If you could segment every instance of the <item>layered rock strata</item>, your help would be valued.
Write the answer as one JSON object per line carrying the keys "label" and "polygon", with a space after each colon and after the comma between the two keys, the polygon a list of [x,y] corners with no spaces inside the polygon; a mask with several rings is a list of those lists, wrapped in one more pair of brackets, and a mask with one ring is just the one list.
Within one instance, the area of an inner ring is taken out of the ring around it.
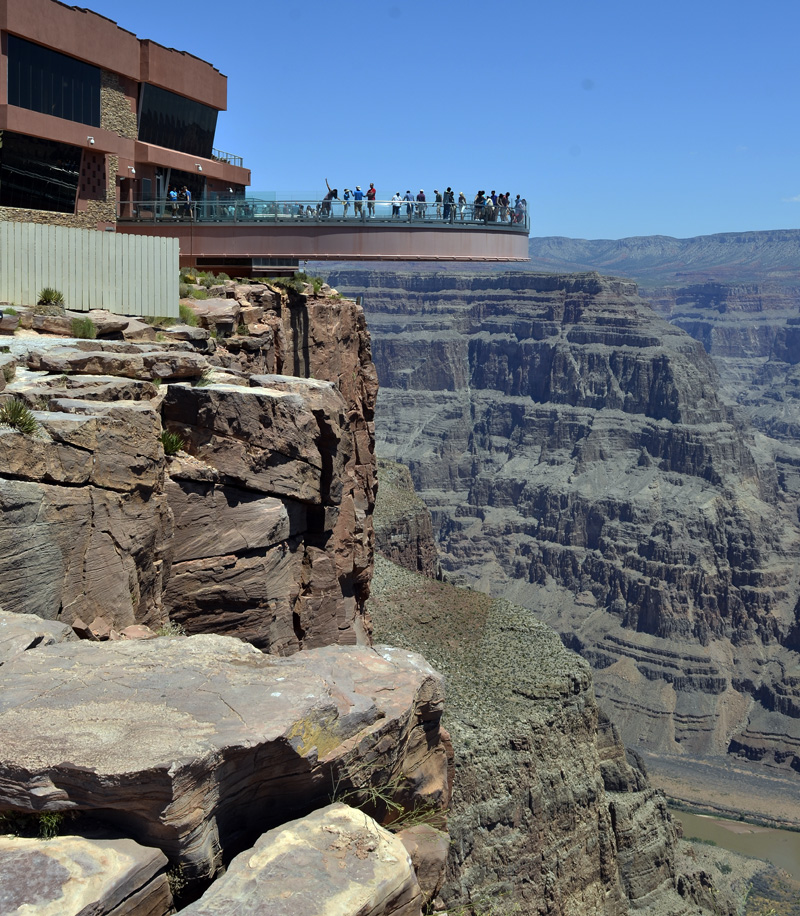
{"label": "layered rock strata", "polygon": [[800,719],[795,715],[799,525],[770,448],[722,398],[713,364],[698,342],[658,318],[638,295],[634,284],[590,275],[558,277],[519,274],[479,277],[424,275],[416,277],[373,273],[333,277],[339,287],[357,283],[364,293],[381,384],[379,452],[409,465],[419,493],[431,509],[445,573],[536,609],[597,667],[599,688],[626,740],[640,747],[676,754],[739,754],[779,766],[800,767]]}
{"label": "layered rock strata", "polygon": [[[207,329],[178,330],[158,342],[70,341],[31,336],[8,341],[2,399],[21,399],[33,410],[40,429],[34,437],[0,426],[0,603],[8,610],[85,626],[102,617],[116,633],[133,624],[160,625],[171,616],[192,632],[212,631],[240,635],[260,647],[283,655],[305,647],[368,641],[369,624],[363,613],[371,571],[374,491],[373,410],[376,385],[363,313],[355,303],[330,294],[319,298],[262,286],[230,284],[216,307],[240,332],[218,344]],[[181,436],[185,450],[175,457],[165,457],[160,436],[165,429]],[[301,378],[254,374],[268,367],[273,372],[298,371]]]}

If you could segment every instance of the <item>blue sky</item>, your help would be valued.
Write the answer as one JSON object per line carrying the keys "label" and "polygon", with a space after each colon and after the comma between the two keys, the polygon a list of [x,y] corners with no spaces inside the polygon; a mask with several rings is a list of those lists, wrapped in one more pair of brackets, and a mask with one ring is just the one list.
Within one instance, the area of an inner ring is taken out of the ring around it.
{"label": "blue sky", "polygon": [[208,0],[82,0],[84,4],[139,35],[205,58],[228,76],[228,110],[218,119],[217,147],[242,156],[253,174],[253,188],[288,196],[321,194],[326,176],[338,189],[375,182],[381,200],[399,191],[451,187],[472,197],[479,187],[521,193],[530,203],[533,235],[608,238],[658,234],[682,237],[729,231],[800,227],[800,117],[798,113],[800,5],[796,0],[764,0],[757,4],[733,0],[536,0],[487,3],[474,0],[241,1],[228,5]]}

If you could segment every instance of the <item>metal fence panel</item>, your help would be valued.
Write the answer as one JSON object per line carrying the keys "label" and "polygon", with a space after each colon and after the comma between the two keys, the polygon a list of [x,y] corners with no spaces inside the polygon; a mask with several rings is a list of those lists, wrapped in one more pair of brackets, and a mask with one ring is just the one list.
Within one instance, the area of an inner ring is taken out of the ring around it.
{"label": "metal fence panel", "polygon": [[56,288],[64,294],[66,307],[79,312],[101,307],[125,315],[178,317],[179,244],[177,239],[158,238],[20,222],[0,221],[0,302],[24,305],[34,305],[44,287]]}

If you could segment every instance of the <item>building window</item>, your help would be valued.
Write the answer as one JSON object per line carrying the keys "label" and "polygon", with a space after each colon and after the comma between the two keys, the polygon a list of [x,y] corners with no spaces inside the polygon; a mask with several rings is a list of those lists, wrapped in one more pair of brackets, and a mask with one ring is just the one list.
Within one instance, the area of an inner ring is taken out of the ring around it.
{"label": "building window", "polygon": [[148,143],[207,159],[211,158],[218,112],[208,106],[144,82],[141,87],[139,111],[139,140]]}
{"label": "building window", "polygon": [[100,127],[100,92],[101,72],[99,68],[9,34],[8,39],[8,104],[96,127]]}
{"label": "building window", "polygon": [[82,150],[78,147],[0,130],[0,206],[51,211],[74,214],[78,185]]}

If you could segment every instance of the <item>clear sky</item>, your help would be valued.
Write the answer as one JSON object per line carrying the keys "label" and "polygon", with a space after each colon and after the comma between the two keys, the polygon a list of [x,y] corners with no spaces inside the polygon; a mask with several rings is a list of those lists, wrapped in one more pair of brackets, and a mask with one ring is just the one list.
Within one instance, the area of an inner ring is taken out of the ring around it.
{"label": "clear sky", "polygon": [[471,198],[479,188],[520,193],[530,202],[533,235],[608,238],[658,234],[685,237],[719,232],[800,227],[800,51],[800,2],[796,0],[557,0],[327,0],[238,0],[229,4],[216,0],[82,0],[84,4],[139,35],[205,58],[228,76],[228,111],[220,115],[215,146],[243,157],[253,176],[253,188],[289,196],[321,195],[326,177],[339,189],[375,182],[380,200],[398,191],[452,187]]}

